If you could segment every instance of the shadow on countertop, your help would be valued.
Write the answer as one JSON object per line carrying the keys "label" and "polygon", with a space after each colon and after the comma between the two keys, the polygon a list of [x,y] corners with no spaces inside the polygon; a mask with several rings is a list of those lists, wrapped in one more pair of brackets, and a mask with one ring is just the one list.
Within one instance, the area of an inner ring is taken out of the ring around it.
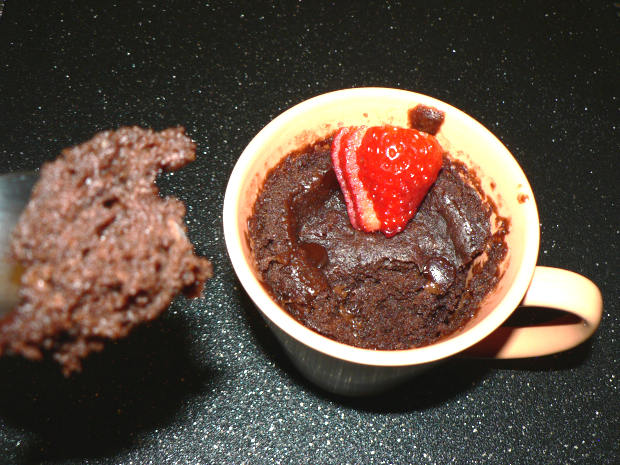
{"label": "shadow on countertop", "polygon": [[168,314],[151,324],[136,328],[128,338],[108,345],[103,352],[91,355],[84,364],[83,372],[65,379],[55,361],[31,362],[19,357],[6,357],[0,360],[0,371],[3,380],[0,384],[0,417],[8,425],[33,435],[33,440],[27,442],[10,463],[38,463],[42,460],[83,459],[87,457],[107,456],[132,446],[141,431],[162,427],[176,420],[185,400],[202,392],[207,392],[216,380],[215,373],[207,368],[197,366],[191,358],[186,323],[181,316]]}
{"label": "shadow on countertop", "polygon": [[[558,354],[534,358],[506,360],[493,359],[453,358],[430,369],[407,382],[377,395],[354,397],[341,396],[323,390],[307,380],[296,368],[284,352],[276,339],[245,292],[243,292],[242,303],[248,324],[254,337],[266,356],[287,373],[294,381],[305,389],[332,402],[352,408],[377,413],[400,413],[430,409],[463,395],[471,390],[493,370],[511,370],[537,372],[563,371],[577,367],[589,358],[591,350],[591,339],[571,350]],[[508,320],[517,325],[533,325],[557,316],[556,312],[548,312],[543,315],[528,312]]]}
{"label": "shadow on countertop", "polygon": [[388,391],[374,396],[363,398],[348,398],[334,395],[327,393],[326,396],[334,401],[353,408],[374,412],[401,413],[428,409],[437,406],[464,395],[475,388],[491,372],[497,370],[508,370],[538,372],[562,371],[576,367],[588,358],[590,351],[590,344],[586,342],[580,346],[568,352],[539,358],[507,360],[485,359],[470,359],[454,357],[405,383]]}

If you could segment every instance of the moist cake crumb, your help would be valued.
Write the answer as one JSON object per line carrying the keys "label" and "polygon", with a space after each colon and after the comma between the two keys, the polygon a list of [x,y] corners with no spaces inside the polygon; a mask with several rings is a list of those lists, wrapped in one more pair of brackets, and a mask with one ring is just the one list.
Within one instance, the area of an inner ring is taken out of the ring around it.
{"label": "moist cake crumb", "polygon": [[160,196],[154,180],[160,172],[178,169],[195,159],[195,145],[180,127],[157,132],[137,127],[126,127],[113,131],[101,132],[85,143],[64,150],[58,159],[43,166],[37,184],[12,236],[12,255],[23,271],[18,306],[0,321],[0,353],[20,354],[31,359],[40,359],[49,353],[60,364],[65,375],[81,369],[82,361],[90,352],[103,350],[105,341],[124,337],[137,325],[157,318],[180,292],[190,297],[200,296],[206,280],[212,276],[212,264],[205,258],[196,256],[187,235],[184,222],[185,206],[178,199]]}

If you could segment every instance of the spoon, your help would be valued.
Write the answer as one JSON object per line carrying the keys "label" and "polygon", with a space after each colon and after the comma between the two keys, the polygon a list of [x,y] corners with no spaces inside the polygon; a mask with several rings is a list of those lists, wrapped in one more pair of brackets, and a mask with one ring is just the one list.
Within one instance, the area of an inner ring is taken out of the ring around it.
{"label": "spoon", "polygon": [[18,265],[11,260],[10,249],[11,234],[18,220],[21,213],[29,199],[32,188],[38,177],[35,173],[13,173],[0,175],[0,319],[18,303],[19,278],[20,274]]}

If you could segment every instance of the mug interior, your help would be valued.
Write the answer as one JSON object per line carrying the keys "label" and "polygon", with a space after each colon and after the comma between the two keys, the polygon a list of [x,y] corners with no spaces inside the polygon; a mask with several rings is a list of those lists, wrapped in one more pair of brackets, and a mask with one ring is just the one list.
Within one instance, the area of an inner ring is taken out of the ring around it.
{"label": "mug interior", "polygon": [[[531,280],[538,253],[539,237],[538,215],[533,194],[524,173],[507,149],[493,134],[472,118],[452,106],[427,96],[403,90],[379,88],[359,88],[328,93],[303,102],[281,114],[256,135],[241,155],[231,175],[224,199],[224,234],[231,261],[242,285],[267,320],[292,338],[318,351],[333,357],[360,364],[384,366],[400,366],[431,362],[457,353],[480,341],[504,322],[521,301]],[[453,157],[462,161],[475,170],[484,191],[497,205],[500,215],[510,219],[510,229],[506,237],[508,255],[502,264],[503,274],[497,286],[483,301],[475,317],[457,332],[433,344],[419,348],[392,351],[361,349],[333,341],[307,328],[293,318],[271,298],[262,285],[255,269],[247,238],[249,217],[260,188],[269,170],[291,151],[327,136],[341,126],[390,124],[408,126],[408,111],[418,104],[431,106],[445,112],[445,120],[437,136],[442,145]]]}

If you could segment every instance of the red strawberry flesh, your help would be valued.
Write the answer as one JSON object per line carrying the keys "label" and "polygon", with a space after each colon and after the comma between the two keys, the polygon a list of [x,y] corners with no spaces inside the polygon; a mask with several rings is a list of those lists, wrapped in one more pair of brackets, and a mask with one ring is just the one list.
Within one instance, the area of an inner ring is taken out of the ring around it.
{"label": "red strawberry flesh", "polygon": [[351,223],[354,228],[365,232],[382,231],[388,238],[403,230],[414,215],[429,189],[435,181],[441,168],[443,149],[435,137],[415,129],[386,126],[368,128],[362,127],[344,127],[336,134],[332,146],[332,163],[343,193]]}

